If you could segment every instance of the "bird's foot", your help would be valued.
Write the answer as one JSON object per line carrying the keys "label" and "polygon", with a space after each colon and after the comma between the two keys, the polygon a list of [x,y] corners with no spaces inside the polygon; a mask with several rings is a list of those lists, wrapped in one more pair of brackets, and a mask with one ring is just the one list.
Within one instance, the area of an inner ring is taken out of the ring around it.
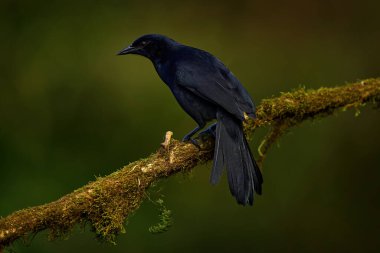
{"label": "bird's foot", "polygon": [[187,141],[191,140],[191,136],[187,135],[183,137],[182,142],[189,142]]}
{"label": "bird's foot", "polygon": [[201,147],[198,142],[197,140],[193,139],[190,137],[186,135],[182,140],[183,142],[187,142],[191,143],[198,148],[201,149]]}

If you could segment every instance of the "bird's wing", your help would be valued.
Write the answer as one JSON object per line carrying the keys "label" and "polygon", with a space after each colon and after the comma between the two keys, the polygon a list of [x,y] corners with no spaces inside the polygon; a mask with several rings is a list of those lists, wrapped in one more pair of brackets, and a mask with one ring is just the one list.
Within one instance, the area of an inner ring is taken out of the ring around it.
{"label": "bird's wing", "polygon": [[248,94],[237,79],[232,74],[222,63],[215,58],[207,61],[202,60],[198,61],[187,61],[186,63],[177,65],[176,84],[189,90],[200,97],[221,107],[242,121],[244,118],[243,112],[254,115],[254,106]]}

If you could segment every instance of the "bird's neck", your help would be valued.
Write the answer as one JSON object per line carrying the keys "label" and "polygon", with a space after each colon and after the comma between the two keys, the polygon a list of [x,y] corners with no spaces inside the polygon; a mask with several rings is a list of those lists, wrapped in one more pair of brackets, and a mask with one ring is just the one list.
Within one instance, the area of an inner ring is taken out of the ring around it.
{"label": "bird's neck", "polygon": [[181,45],[179,43],[173,42],[174,43],[166,46],[168,47],[162,48],[161,49],[161,50],[154,52],[157,53],[153,56],[155,57],[149,57],[152,62],[158,74],[163,81],[170,87],[173,85],[174,81],[174,75],[172,74],[174,70],[175,66],[176,59],[175,58],[176,53],[175,52],[180,49]]}
{"label": "bird's neck", "polygon": [[158,74],[164,83],[168,85],[170,87],[172,86],[174,82],[173,78],[175,77],[169,73],[171,68],[168,60],[163,59],[157,60],[157,59],[154,61],[152,60],[154,66]]}
{"label": "bird's neck", "polygon": [[168,57],[164,55],[160,55],[160,57],[154,57],[150,59],[155,67],[158,68],[162,67],[163,66],[168,62]]}

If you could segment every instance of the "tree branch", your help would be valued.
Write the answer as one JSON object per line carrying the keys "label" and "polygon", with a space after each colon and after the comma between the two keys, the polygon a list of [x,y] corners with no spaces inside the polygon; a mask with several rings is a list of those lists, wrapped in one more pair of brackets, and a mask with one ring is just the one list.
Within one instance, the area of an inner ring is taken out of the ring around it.
{"label": "tree branch", "polygon": [[[200,164],[212,159],[213,151],[213,140],[209,135],[205,134],[198,137],[201,149],[189,143],[183,143],[173,139],[170,140],[171,134],[169,133],[166,140],[157,152],[144,159],[132,163],[105,177],[99,178],[51,203],[25,209],[13,213],[6,217],[0,219],[0,251],[18,238],[26,238],[48,228],[51,239],[67,235],[76,224],[90,224],[97,235],[106,240],[113,241],[115,236],[124,230],[123,224],[128,215],[138,208],[146,195],[146,191],[153,182],[179,172],[189,170]],[[250,120],[245,121],[245,130],[249,137],[257,127],[270,126],[270,131],[261,144],[259,150],[261,162],[272,144],[289,128],[308,119],[330,115],[339,108],[346,109],[352,107],[357,108],[371,102],[379,107],[380,101],[380,78],[358,82],[335,88],[321,88],[317,90],[311,90],[299,89],[291,92],[283,93],[278,97],[269,99],[264,99],[257,108],[257,118],[254,122]]]}

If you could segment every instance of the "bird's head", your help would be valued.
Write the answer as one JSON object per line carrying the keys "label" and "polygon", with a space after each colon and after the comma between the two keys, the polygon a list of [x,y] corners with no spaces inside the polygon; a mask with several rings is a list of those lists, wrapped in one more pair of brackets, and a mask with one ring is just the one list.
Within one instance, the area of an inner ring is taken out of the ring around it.
{"label": "bird's head", "polygon": [[124,49],[119,52],[118,55],[135,54],[144,56],[152,60],[162,57],[165,53],[178,43],[171,39],[165,36],[157,34],[147,34],[149,35],[144,35],[135,40],[131,45]]}

